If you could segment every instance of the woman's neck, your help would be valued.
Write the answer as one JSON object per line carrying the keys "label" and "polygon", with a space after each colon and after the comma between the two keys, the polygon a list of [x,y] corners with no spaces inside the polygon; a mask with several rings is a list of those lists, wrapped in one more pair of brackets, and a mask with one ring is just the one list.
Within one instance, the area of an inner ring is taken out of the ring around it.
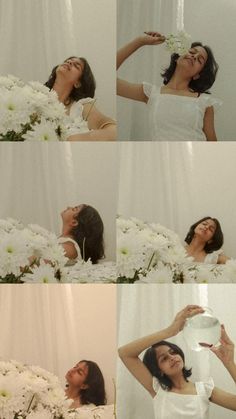
{"label": "woman's neck", "polygon": [[205,255],[206,253],[204,249],[206,244],[204,240],[203,242],[199,237],[195,236],[194,236],[190,244],[187,244],[186,247],[187,253],[191,256],[195,257],[197,260],[197,256],[201,255]]}
{"label": "woman's neck", "polygon": [[73,400],[71,407],[74,408],[78,407],[82,405],[80,398],[80,395],[78,393],[78,388],[73,388],[75,387],[68,386],[65,392],[67,398]]}
{"label": "woman's neck", "polygon": [[53,86],[53,90],[56,91],[56,92],[58,96],[58,100],[64,104],[67,104],[68,100],[70,94],[72,89],[71,85],[66,84],[58,81],[56,80]]}
{"label": "woman's neck", "polygon": [[174,389],[178,391],[184,390],[188,385],[188,383],[185,379],[182,374],[174,377],[171,377],[171,380],[173,385],[172,389]]}
{"label": "woman's neck", "polygon": [[172,77],[166,86],[174,90],[190,91],[189,86],[189,84],[191,80],[188,76],[184,77],[183,73],[179,71],[177,67]]}
{"label": "woman's neck", "polygon": [[63,225],[61,235],[61,237],[72,237],[73,239],[73,235],[71,233],[71,226],[69,226]]}

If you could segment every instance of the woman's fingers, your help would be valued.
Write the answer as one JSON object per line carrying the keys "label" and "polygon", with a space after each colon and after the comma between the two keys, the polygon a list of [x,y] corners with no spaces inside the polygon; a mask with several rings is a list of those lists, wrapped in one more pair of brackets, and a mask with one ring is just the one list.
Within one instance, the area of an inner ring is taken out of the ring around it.
{"label": "woman's fingers", "polygon": [[230,339],[225,330],[225,328],[223,324],[221,326],[221,337],[220,341],[222,341],[222,343],[230,344],[234,344],[233,343]]}

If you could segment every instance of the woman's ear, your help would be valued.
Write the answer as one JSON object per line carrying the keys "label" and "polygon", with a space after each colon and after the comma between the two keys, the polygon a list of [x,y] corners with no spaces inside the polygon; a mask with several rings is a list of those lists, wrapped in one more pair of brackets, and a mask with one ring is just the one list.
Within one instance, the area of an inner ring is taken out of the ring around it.
{"label": "woman's ear", "polygon": [[200,78],[200,75],[198,74],[196,75],[191,79],[196,80]]}
{"label": "woman's ear", "polygon": [[74,227],[78,225],[78,221],[74,218],[71,222],[72,226]]}
{"label": "woman's ear", "polygon": [[81,83],[79,82],[78,82],[74,84],[74,88],[78,88],[81,87]]}

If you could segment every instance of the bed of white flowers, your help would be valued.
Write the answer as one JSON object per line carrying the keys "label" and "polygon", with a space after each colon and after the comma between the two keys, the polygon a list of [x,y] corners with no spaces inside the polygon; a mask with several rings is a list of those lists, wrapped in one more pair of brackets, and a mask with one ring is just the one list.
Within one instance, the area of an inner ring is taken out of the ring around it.
{"label": "bed of white flowers", "polygon": [[0,282],[5,283],[40,282],[61,282],[66,275],[65,265],[68,259],[64,256],[64,249],[58,244],[56,235],[37,225],[30,224],[26,227],[18,221],[10,218],[5,220],[0,220]]}
{"label": "bed of white flowers", "polygon": [[26,84],[18,78],[13,76],[0,76],[0,141],[31,141],[35,140],[39,141],[62,140],[66,140],[67,134],[68,117],[66,115],[64,105],[58,101],[57,95],[54,91],[50,91],[46,86],[38,82],[30,82]]}
{"label": "bed of white flowers", "polygon": [[97,264],[93,264],[90,260],[86,261],[80,260],[72,266],[67,266],[68,259],[65,257],[63,247],[58,242],[57,236],[45,229],[35,224],[30,224],[25,227],[22,223],[14,219],[9,218],[5,220],[0,219],[0,283],[85,283],[89,282],[98,283],[116,282],[116,266],[115,262],[104,262]]}
{"label": "bed of white flowers", "polygon": [[69,409],[72,401],[65,398],[65,393],[58,378],[51,373],[37,366],[28,366],[16,361],[4,361],[0,360],[0,418],[3,419],[92,419],[114,419],[114,405],[89,407],[85,406],[80,409]]}
{"label": "bed of white flowers", "polygon": [[184,31],[182,30],[183,31],[178,31],[177,34],[171,34],[167,36],[165,42],[166,48],[171,54],[175,53],[179,55],[183,55],[183,54],[187,53],[191,46],[192,40],[191,41],[191,36]]}
{"label": "bed of white flowers", "polygon": [[117,283],[131,283],[135,282],[144,283],[209,283],[236,282],[236,260],[230,260],[224,265],[210,265],[202,263],[195,263],[192,258],[188,256],[178,236],[172,231],[158,224],[144,222],[135,218],[125,219],[118,216],[117,223]]}

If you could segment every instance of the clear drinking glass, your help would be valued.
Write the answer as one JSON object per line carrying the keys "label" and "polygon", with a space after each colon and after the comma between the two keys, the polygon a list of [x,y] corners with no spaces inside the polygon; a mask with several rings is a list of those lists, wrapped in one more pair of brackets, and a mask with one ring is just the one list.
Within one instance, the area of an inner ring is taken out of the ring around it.
{"label": "clear drinking glass", "polygon": [[219,321],[214,315],[212,310],[207,307],[203,307],[204,312],[187,319],[184,327],[183,332],[184,338],[187,344],[192,350],[197,351],[208,349],[212,346],[216,345],[219,341],[221,333],[221,326]]}

